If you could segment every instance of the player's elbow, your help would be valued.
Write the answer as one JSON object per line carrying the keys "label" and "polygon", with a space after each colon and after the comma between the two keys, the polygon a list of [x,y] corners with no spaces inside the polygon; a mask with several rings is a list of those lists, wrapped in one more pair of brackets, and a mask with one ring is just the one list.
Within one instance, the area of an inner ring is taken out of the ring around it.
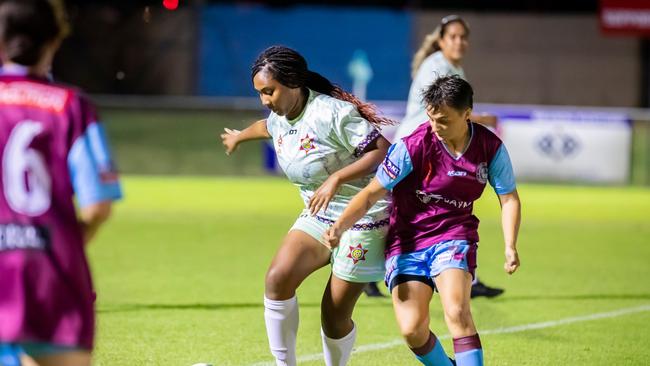
{"label": "player's elbow", "polygon": [[81,220],[87,225],[95,226],[103,223],[108,220],[111,215],[112,211],[112,202],[108,201],[104,201],[86,206],[81,209]]}
{"label": "player's elbow", "polygon": [[371,200],[367,198],[365,201],[365,205],[364,209],[366,212],[370,210],[374,204]]}
{"label": "player's elbow", "polygon": [[521,204],[517,190],[516,189],[511,192],[506,194],[504,194],[499,196],[501,205],[504,206],[521,207]]}

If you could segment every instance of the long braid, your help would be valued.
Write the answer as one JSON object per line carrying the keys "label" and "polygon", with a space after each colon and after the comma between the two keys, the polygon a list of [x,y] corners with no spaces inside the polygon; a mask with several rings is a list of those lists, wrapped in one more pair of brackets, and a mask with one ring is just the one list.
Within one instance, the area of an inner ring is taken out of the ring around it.
{"label": "long braid", "polygon": [[388,118],[380,116],[376,108],[373,104],[363,102],[352,94],[333,84],[326,78],[319,74],[308,69],[306,60],[296,51],[287,47],[281,46],[273,46],[268,48],[260,54],[251,69],[252,74],[251,79],[259,72],[263,70],[270,72],[274,79],[286,86],[292,88],[308,88],[320,93],[354,104],[360,115],[375,127],[380,128],[383,126],[396,124],[396,122]]}
{"label": "long braid", "polygon": [[327,79],[321,75],[312,71],[308,71],[308,76],[306,86],[311,89],[320,93],[328,95],[340,100],[346,101],[355,105],[356,108],[360,115],[374,126],[378,128],[382,126],[392,125],[397,124],[393,120],[379,115],[376,106],[373,104],[364,102],[354,95],[333,84]]}

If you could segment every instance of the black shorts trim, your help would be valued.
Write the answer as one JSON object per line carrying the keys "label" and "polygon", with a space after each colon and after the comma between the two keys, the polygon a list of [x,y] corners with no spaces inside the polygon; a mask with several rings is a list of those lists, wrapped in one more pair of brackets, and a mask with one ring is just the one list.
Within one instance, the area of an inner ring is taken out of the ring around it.
{"label": "black shorts trim", "polygon": [[389,291],[391,294],[394,287],[400,284],[411,281],[416,281],[421,282],[431,287],[434,292],[438,291],[437,290],[434,282],[431,277],[424,276],[404,274],[397,274],[391,281],[388,285]]}

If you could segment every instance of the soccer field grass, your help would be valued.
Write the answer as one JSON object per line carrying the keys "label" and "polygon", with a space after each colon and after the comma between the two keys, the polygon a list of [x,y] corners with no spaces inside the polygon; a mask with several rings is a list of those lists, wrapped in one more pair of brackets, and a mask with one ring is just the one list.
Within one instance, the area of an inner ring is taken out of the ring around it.
{"label": "soccer field grass", "polygon": [[[98,330],[95,365],[191,365],[202,361],[216,365],[248,365],[271,361],[264,330],[262,299],[264,273],[283,235],[295,219],[301,207],[296,188],[282,178],[202,178],[125,177],[125,200],[117,205],[113,217],[88,249],[98,294]],[[505,295],[495,299],[478,299],[472,302],[472,311],[482,337],[486,365],[649,365],[650,353],[650,188],[525,185],[519,187],[524,212],[519,244],[522,267],[513,277],[503,271],[503,244],[501,238],[498,201],[489,187],[474,210],[481,219],[478,275],[488,284],[506,288]],[[405,346],[401,344],[389,299],[361,298],[353,316],[360,331],[350,365],[418,365]],[[316,355],[321,351],[319,327],[319,302],[330,269],[325,268],[312,275],[299,289],[300,315],[298,355],[312,358],[301,365],[323,364]],[[437,295],[431,303],[432,330],[442,337],[447,333]],[[454,350],[448,337],[442,341],[448,353]],[[507,333],[498,329],[524,325]],[[532,324],[549,322],[534,330]],[[634,309],[627,313],[612,313],[623,309]],[[601,317],[577,318],[603,313]]]}

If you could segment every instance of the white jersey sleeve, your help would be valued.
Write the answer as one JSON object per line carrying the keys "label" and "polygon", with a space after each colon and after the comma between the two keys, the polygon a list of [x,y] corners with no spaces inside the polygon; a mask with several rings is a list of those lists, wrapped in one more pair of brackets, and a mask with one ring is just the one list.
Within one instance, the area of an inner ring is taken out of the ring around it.
{"label": "white jersey sleeve", "polygon": [[272,138],[277,135],[278,131],[277,130],[278,120],[278,116],[274,113],[272,111],[266,119],[266,125],[267,131],[271,137]]}
{"label": "white jersey sleeve", "polygon": [[360,115],[355,106],[351,104],[348,104],[337,110],[336,116],[333,122],[334,124],[333,128],[335,137],[342,146],[356,157],[358,157],[362,155],[366,147],[380,136],[379,131],[369,122]]}

